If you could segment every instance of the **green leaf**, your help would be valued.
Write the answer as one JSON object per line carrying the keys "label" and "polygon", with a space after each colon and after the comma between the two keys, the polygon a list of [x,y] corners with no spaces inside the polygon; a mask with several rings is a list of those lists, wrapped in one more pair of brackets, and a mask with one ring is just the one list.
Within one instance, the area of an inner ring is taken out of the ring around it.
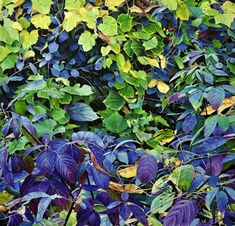
{"label": "green leaf", "polygon": [[65,12],[65,17],[63,21],[63,28],[66,29],[64,30],[68,32],[72,30],[76,27],[78,23],[82,21],[82,19],[80,15],[80,14],[77,13],[73,11],[68,11],[70,12]]}
{"label": "green leaf", "polygon": [[170,177],[178,187],[187,191],[188,191],[192,182],[194,174],[194,169],[192,165],[183,165],[175,169],[172,173]]}
{"label": "green leaf", "polygon": [[173,11],[177,9],[177,1],[175,0],[162,0],[162,4],[165,6],[166,6],[171,10]]}
{"label": "green leaf", "polygon": [[220,115],[222,116],[219,116],[218,123],[219,127],[224,131],[227,131],[230,125],[230,121],[228,117],[224,115]]}
{"label": "green leaf", "polygon": [[81,87],[80,88],[80,84],[77,84],[72,87],[66,87],[61,89],[61,91],[74,95],[84,96],[88,96],[92,94],[93,94],[93,92],[90,86],[86,85],[86,84]]}
{"label": "green leaf", "polygon": [[124,130],[128,128],[127,121],[117,112],[114,113],[108,117],[109,118],[104,119],[104,124],[107,130],[108,130],[115,133],[119,133]]}
{"label": "green leaf", "polygon": [[163,213],[169,208],[170,208],[173,203],[175,195],[176,194],[172,192],[167,190],[159,195],[157,195],[154,199],[151,204],[151,214],[162,213]]}
{"label": "green leaf", "polygon": [[8,18],[5,18],[4,21],[3,27],[1,24],[0,27],[0,41],[2,41],[6,43],[11,45],[15,40],[19,40],[19,34],[18,30],[13,28],[12,25],[13,27],[14,22]]}
{"label": "green leaf", "polygon": [[145,47],[145,50],[148,50],[156,48],[158,44],[158,41],[156,37],[153,37],[153,38],[147,41],[143,42],[143,46]]}
{"label": "green leaf", "polygon": [[183,59],[179,56],[175,55],[174,58],[176,62],[178,67],[181,69],[185,68],[184,67]]}
{"label": "green leaf", "polygon": [[66,117],[66,111],[62,109],[54,109],[53,111],[52,109],[51,115],[53,119],[61,124],[64,124],[69,121],[68,117]]}
{"label": "green leaf", "polygon": [[131,48],[136,55],[139,56],[140,56],[143,49],[141,44],[137,41],[133,40],[131,43]]}
{"label": "green leaf", "polygon": [[21,38],[22,36],[24,40],[23,39],[23,44],[21,45],[25,48],[28,48],[32,46],[34,44],[36,44],[39,36],[38,34],[38,30],[34,30],[29,33],[27,30],[23,30],[20,34]]}
{"label": "green leaf", "polygon": [[34,15],[31,19],[32,24],[37,28],[48,29],[49,29],[49,26],[51,22],[51,20],[50,16],[41,14],[36,14],[38,15]]}
{"label": "green leaf", "polygon": [[116,19],[110,16],[108,16],[104,18],[103,23],[98,26],[98,29],[104,34],[108,36],[112,36],[117,34],[117,21],[115,20]]}
{"label": "green leaf", "polygon": [[57,124],[56,121],[52,120],[53,119],[49,119],[47,120],[46,120],[40,123],[38,123],[34,125],[37,133],[38,137],[40,137],[44,134],[48,134],[53,135],[53,133],[54,129]]}
{"label": "green leaf", "polygon": [[134,50],[133,52],[131,45],[132,47],[132,41],[131,40],[127,41],[124,45],[123,48],[126,54],[130,57],[132,57],[134,53]]}
{"label": "green leaf", "polygon": [[153,59],[148,57],[138,57],[138,61],[143,65],[150,65],[154,67],[159,67],[159,63],[158,63],[157,59]]}
{"label": "green leaf", "polygon": [[180,18],[178,19],[184,20],[188,20],[189,18],[189,10],[187,6],[187,5],[182,2],[180,4],[179,3],[176,11],[176,15]]}
{"label": "green leaf", "polygon": [[3,71],[7,69],[10,69],[14,67],[16,62],[17,62],[17,55],[15,54],[11,54],[7,56],[3,62],[2,60],[1,67]]}
{"label": "green leaf", "polygon": [[118,94],[119,93],[113,92],[111,91],[108,96],[104,101],[104,104],[108,107],[113,110],[120,110],[123,106],[125,103],[124,99]]}
{"label": "green leaf", "polygon": [[65,9],[70,10],[78,9],[84,6],[85,2],[85,0],[66,0],[65,3]]}
{"label": "green leaf", "polygon": [[38,12],[42,14],[48,14],[50,12],[50,8],[53,1],[51,0],[32,0],[32,8],[33,10]]}
{"label": "green leaf", "polygon": [[209,2],[207,1],[205,2],[203,2],[200,7],[202,10],[203,14],[205,14],[207,16],[214,16],[218,14],[218,11],[214,9],[212,9]]}
{"label": "green leaf", "polygon": [[120,25],[120,27],[124,33],[125,32],[130,31],[132,27],[132,17],[130,15],[126,14],[123,14],[119,15],[117,20]]}
{"label": "green leaf", "polygon": [[96,35],[98,34],[92,34],[88,31],[87,30],[83,32],[80,37],[78,43],[80,45],[82,45],[83,49],[85,52],[90,51],[95,44],[96,43],[95,41],[98,36]]}
{"label": "green leaf", "polygon": [[3,46],[0,46],[0,54],[1,52],[0,57],[0,63],[2,61],[8,56],[9,52],[7,48]]}

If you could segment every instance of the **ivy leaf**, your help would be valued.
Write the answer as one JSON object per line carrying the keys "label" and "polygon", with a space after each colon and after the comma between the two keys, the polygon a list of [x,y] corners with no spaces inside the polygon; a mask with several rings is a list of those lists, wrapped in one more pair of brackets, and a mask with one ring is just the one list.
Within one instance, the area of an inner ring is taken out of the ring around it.
{"label": "ivy leaf", "polygon": [[49,26],[51,22],[51,20],[50,16],[41,14],[36,14],[38,15],[34,15],[31,19],[32,24],[37,28],[48,29],[49,29]]}
{"label": "ivy leaf", "polygon": [[25,48],[31,47],[33,45],[37,43],[38,38],[39,34],[38,36],[38,30],[34,30],[29,33],[28,31],[24,30],[20,33],[21,38],[22,36],[24,40],[23,41],[22,46]]}
{"label": "ivy leaf", "polygon": [[165,6],[166,6],[171,10],[173,11],[177,9],[177,1],[167,0],[162,0],[162,4]]}
{"label": "ivy leaf", "polygon": [[14,67],[17,61],[17,55],[15,54],[11,54],[9,55],[2,61],[0,65],[3,71],[8,70],[6,69],[10,69]]}
{"label": "ivy leaf", "polygon": [[120,27],[124,33],[125,32],[130,31],[132,27],[132,17],[130,15],[126,14],[123,14],[119,15],[117,20],[120,25]]}
{"label": "ivy leaf", "polygon": [[156,48],[158,44],[158,41],[156,37],[153,37],[153,38],[147,41],[143,42],[143,46],[144,46],[146,51],[149,50]]}
{"label": "ivy leaf", "polygon": [[110,0],[105,0],[105,5],[111,10],[116,10],[115,6],[116,7],[117,7],[121,5],[121,4],[125,2],[125,0],[114,0],[116,1]]}
{"label": "ivy leaf", "polygon": [[32,9],[42,14],[48,14],[50,12],[50,8],[53,1],[51,0],[32,0]]}
{"label": "ivy leaf", "polygon": [[103,23],[98,26],[98,28],[103,34],[108,36],[112,36],[117,34],[117,21],[115,20],[116,19],[110,16],[108,16],[104,18]]}
{"label": "ivy leaf", "polygon": [[96,43],[95,41],[98,36],[96,35],[98,34],[92,34],[88,31],[87,30],[83,32],[80,37],[78,43],[80,45],[82,45],[84,51],[86,52],[90,51],[95,44]]}
{"label": "ivy leaf", "polygon": [[128,125],[127,126],[127,121],[117,112],[114,113],[107,118],[104,119],[104,124],[107,130],[112,131],[110,132],[118,133],[126,129],[127,129]]}
{"label": "ivy leaf", "polygon": [[69,12],[69,10],[73,10],[78,9],[84,6],[85,2],[85,0],[66,0],[65,3],[65,10],[66,8]]}
{"label": "ivy leaf", "polygon": [[151,181],[156,175],[158,168],[157,162],[155,158],[151,155],[145,155],[141,157],[138,162],[137,174],[137,178],[144,184],[145,184]]}
{"label": "ivy leaf", "polygon": [[124,99],[116,92],[113,92],[111,91],[108,96],[104,101],[104,104],[108,107],[113,110],[120,110],[123,106],[125,103]]}
{"label": "ivy leaf", "polygon": [[194,174],[194,169],[192,165],[183,165],[175,169],[172,173],[170,178],[175,182],[178,187],[187,191],[188,191],[192,182]]}
{"label": "ivy leaf", "polygon": [[84,103],[75,103],[73,106],[68,109],[68,113],[71,119],[75,120],[76,121],[94,121],[98,119],[99,117],[97,115],[90,106]]}
{"label": "ivy leaf", "polygon": [[215,89],[214,87],[210,89],[207,95],[207,99],[213,108],[213,109],[218,110],[223,101],[225,97],[225,93],[224,89],[220,87],[216,88]]}

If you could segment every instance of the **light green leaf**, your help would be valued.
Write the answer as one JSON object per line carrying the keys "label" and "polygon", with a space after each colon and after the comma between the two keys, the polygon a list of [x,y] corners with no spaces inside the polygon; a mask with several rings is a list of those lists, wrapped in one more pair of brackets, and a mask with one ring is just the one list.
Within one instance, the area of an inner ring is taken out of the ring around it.
{"label": "light green leaf", "polygon": [[61,91],[63,91],[73,95],[85,96],[89,96],[89,95],[93,94],[93,92],[90,86],[86,85],[86,84],[81,87],[80,88],[80,84],[76,84],[75,86],[71,87],[66,87],[61,89]]}
{"label": "light green leaf", "polygon": [[85,2],[85,0],[66,0],[65,3],[65,9],[70,10],[78,9],[84,6]]}
{"label": "light green leaf", "polygon": [[184,67],[183,59],[179,56],[175,55],[174,58],[176,62],[178,67],[181,69],[185,68]]}
{"label": "light green leaf", "polygon": [[38,137],[42,136],[44,134],[51,134],[52,136],[55,126],[57,125],[56,121],[52,120],[53,119],[50,119],[46,120],[42,122],[38,123],[34,125],[37,133]]}
{"label": "light green leaf", "polygon": [[80,37],[78,43],[80,45],[82,45],[83,49],[85,52],[90,51],[95,44],[96,43],[95,41],[97,37],[97,34],[92,34],[88,31],[87,30],[83,32]]}
{"label": "light green leaf", "polygon": [[22,36],[24,40],[23,39],[23,44],[21,45],[25,48],[28,48],[32,46],[32,45],[37,43],[38,38],[39,34],[38,36],[38,30],[34,30],[29,33],[27,30],[23,30],[20,34],[21,38]]}
{"label": "light green leaf", "polygon": [[105,46],[107,47],[101,47],[101,52],[102,56],[104,56],[108,55],[111,50],[111,47],[109,46]]}
{"label": "light green leaf", "polygon": [[1,63],[1,67],[3,71],[7,69],[10,69],[14,67],[16,62],[17,62],[17,55],[15,54],[11,54],[7,56],[8,57],[4,59]]}
{"label": "light green leaf", "polygon": [[105,120],[103,121],[106,128],[108,130],[115,133],[119,133],[124,130],[128,128],[127,121],[117,112],[114,113],[107,118],[103,119]]}
{"label": "light green leaf", "polygon": [[51,22],[50,16],[41,14],[36,14],[38,15],[34,15],[31,19],[32,24],[37,28],[48,29],[49,29],[49,26]]}
{"label": "light green leaf", "polygon": [[143,49],[141,44],[138,42],[134,40],[131,42],[131,48],[136,55],[139,56],[141,53]]}
{"label": "light green leaf", "polygon": [[108,96],[104,101],[104,104],[108,107],[113,110],[120,110],[123,106],[125,103],[124,99],[118,94],[119,93],[113,92],[111,91]]}
{"label": "light green leaf", "polygon": [[103,23],[98,26],[98,29],[104,34],[110,36],[116,35],[117,33],[117,21],[115,20],[116,19],[110,16],[108,16],[103,19]]}
{"label": "light green leaf", "polygon": [[180,4],[179,3],[176,11],[176,15],[180,18],[178,19],[184,20],[188,20],[189,18],[189,10],[186,4],[183,3],[183,0]]}
{"label": "light green leaf", "polygon": [[68,32],[72,30],[76,27],[78,23],[82,21],[82,19],[80,15],[80,14],[77,13],[73,11],[69,11],[71,12],[65,12],[65,16],[62,26],[63,24],[63,28],[66,29],[64,30]]}
{"label": "light green leaf", "polygon": [[138,57],[138,61],[143,65],[150,65],[154,67],[159,67],[159,63],[158,63],[157,59],[153,59],[148,57]]}
{"label": "light green leaf", "polygon": [[178,187],[187,191],[188,191],[192,182],[194,174],[194,169],[192,165],[182,165],[174,170],[171,175],[170,178]]}
{"label": "light green leaf", "polygon": [[151,204],[151,214],[159,213],[163,213],[169,208],[170,208],[174,200],[175,195],[176,194],[170,191],[166,191],[155,197]]}
{"label": "light green leaf", "polygon": [[68,117],[66,117],[66,111],[63,109],[54,109],[53,111],[52,109],[51,115],[53,119],[61,124],[64,124],[69,121]]}
{"label": "light green leaf", "polygon": [[120,25],[120,28],[125,32],[130,31],[132,27],[132,17],[130,15],[126,14],[122,14],[120,15],[119,15],[117,20]]}
{"label": "light green leaf", "polygon": [[219,116],[218,123],[219,127],[224,131],[227,131],[230,125],[230,121],[228,117],[224,115],[220,115],[222,116]]}
{"label": "light green leaf", "polygon": [[175,0],[162,0],[162,4],[165,6],[166,6],[171,10],[173,11],[177,9],[177,1]]}
{"label": "light green leaf", "polygon": [[8,56],[9,52],[7,48],[3,46],[0,46],[0,63],[2,61]]}
{"label": "light green leaf", "polygon": [[42,14],[48,14],[50,12],[50,8],[53,1],[51,0],[32,0],[32,8],[33,10],[38,12]]}
{"label": "light green leaf", "polygon": [[210,4],[207,0],[207,2],[203,2],[200,7],[201,8],[203,13],[207,16],[214,16],[218,14],[219,14],[217,10],[211,8]]}
{"label": "light green leaf", "polygon": [[158,41],[156,37],[153,37],[153,38],[149,40],[144,42],[143,45],[145,48],[145,50],[148,50],[156,48],[158,44]]}

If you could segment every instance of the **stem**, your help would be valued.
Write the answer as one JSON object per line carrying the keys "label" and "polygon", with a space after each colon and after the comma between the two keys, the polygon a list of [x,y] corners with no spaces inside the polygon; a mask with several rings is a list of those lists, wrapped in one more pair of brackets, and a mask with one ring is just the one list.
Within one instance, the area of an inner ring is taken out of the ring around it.
{"label": "stem", "polygon": [[75,200],[73,200],[71,204],[70,208],[66,217],[65,222],[63,225],[64,226],[68,225],[67,224],[73,209],[75,204]]}

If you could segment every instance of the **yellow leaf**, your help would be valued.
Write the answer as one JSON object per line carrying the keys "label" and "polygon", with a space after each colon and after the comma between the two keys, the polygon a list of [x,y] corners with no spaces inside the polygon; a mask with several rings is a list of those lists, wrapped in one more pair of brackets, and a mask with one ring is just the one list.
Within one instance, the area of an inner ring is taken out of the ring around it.
{"label": "yellow leaf", "polygon": [[167,63],[167,62],[164,56],[162,55],[159,56],[160,60],[160,64],[162,69],[164,69],[166,67]]}
{"label": "yellow leaf", "polygon": [[128,73],[131,68],[131,64],[130,61],[126,61],[123,67],[122,68],[123,72]]}
{"label": "yellow leaf", "polygon": [[[231,96],[233,97],[225,98],[217,111],[218,114],[221,114],[223,110],[224,110],[234,105],[235,103],[235,96]],[[213,109],[211,105],[208,105],[201,113],[201,115],[210,115],[216,111],[216,110]]]}
{"label": "yellow leaf", "polygon": [[135,177],[137,172],[137,165],[133,166],[130,166],[120,170],[118,172],[120,175],[121,176],[125,178],[128,178]]}
{"label": "yellow leaf", "polygon": [[26,1],[24,0],[17,0],[14,4],[14,8],[15,8],[21,5]]}
{"label": "yellow leaf", "polygon": [[102,56],[104,56],[108,55],[111,49],[111,47],[109,46],[105,46],[107,47],[101,47],[101,52]]}
{"label": "yellow leaf", "polygon": [[129,9],[131,13],[141,13],[139,14],[143,13],[143,10],[135,5],[133,6]]}
{"label": "yellow leaf", "polygon": [[106,6],[111,10],[116,10],[116,7],[120,6],[120,5],[126,1],[127,0],[106,0],[105,3]]}
{"label": "yellow leaf", "polygon": [[129,193],[135,193],[140,194],[144,193],[144,190],[143,190],[134,184],[130,184],[122,185],[112,181],[110,181],[109,186],[110,189],[121,192],[126,191]]}
{"label": "yellow leaf", "polygon": [[31,57],[34,57],[35,56],[35,52],[31,50],[30,50],[26,52],[25,52],[23,56],[23,60],[25,60]]}
{"label": "yellow leaf", "polygon": [[34,15],[31,19],[32,24],[37,28],[48,29],[51,22],[50,16],[41,14],[36,14],[38,15]]}
{"label": "yellow leaf", "polygon": [[21,38],[22,36],[24,40],[23,41],[22,47],[23,46],[25,48],[27,48],[33,45],[34,43],[35,45],[38,39],[38,30],[34,30],[29,33],[27,30],[23,30],[20,34]]}
{"label": "yellow leaf", "polygon": [[121,50],[120,49],[120,45],[116,43],[114,44],[110,44],[110,46],[112,50],[115,54],[119,54]]}
{"label": "yellow leaf", "polygon": [[22,31],[23,28],[19,22],[15,22],[13,23],[12,24],[12,28],[17,30]]}
{"label": "yellow leaf", "polygon": [[151,88],[152,88],[156,86],[158,81],[155,79],[153,79],[149,82],[148,87]]}
{"label": "yellow leaf", "polygon": [[165,94],[169,91],[170,87],[164,82],[160,80],[157,80],[157,87],[159,91],[160,92],[164,94]]}
{"label": "yellow leaf", "polygon": [[14,197],[5,191],[4,191],[0,193],[0,204],[5,204],[9,202],[9,201]]}

